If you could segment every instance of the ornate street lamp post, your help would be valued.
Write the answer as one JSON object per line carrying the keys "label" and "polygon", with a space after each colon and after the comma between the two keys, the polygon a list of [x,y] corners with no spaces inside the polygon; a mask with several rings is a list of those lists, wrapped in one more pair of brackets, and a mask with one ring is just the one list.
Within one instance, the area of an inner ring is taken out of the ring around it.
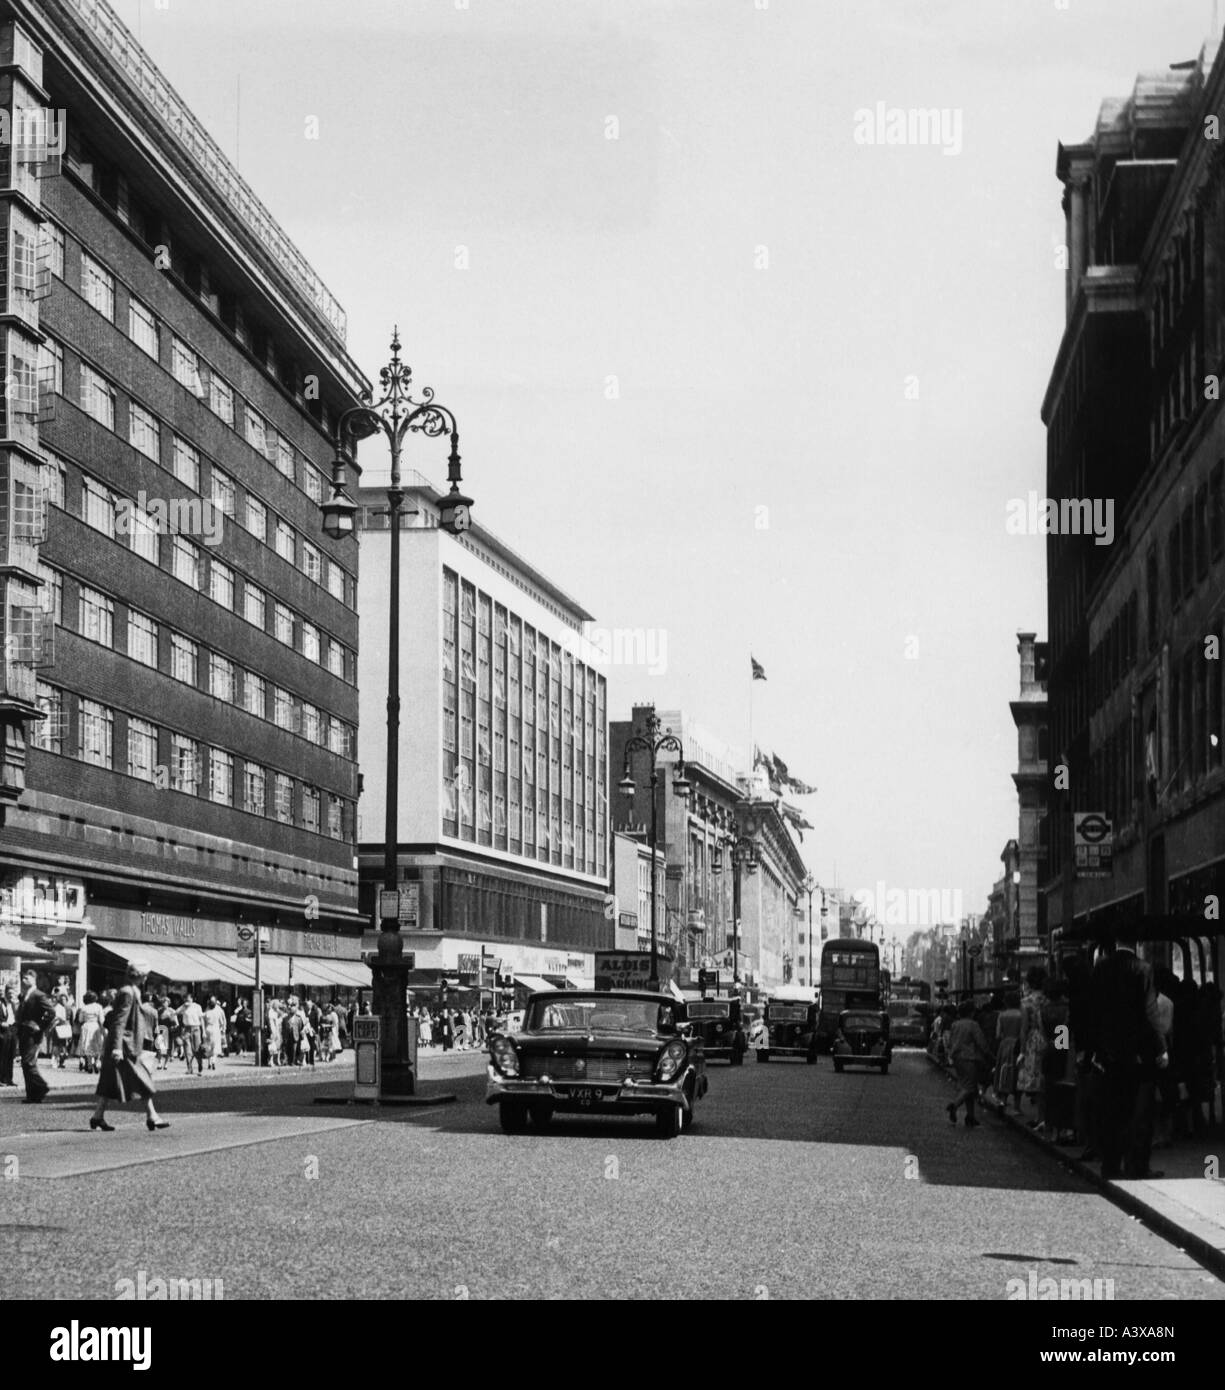
{"label": "ornate street lamp post", "polygon": [[630,770],[630,757],[634,751],[644,751],[650,755],[651,818],[650,835],[651,861],[651,956],[649,984],[653,990],[659,987],[657,913],[658,878],[657,869],[658,755],[664,751],[675,751],[678,757],[673,785],[674,792],[684,799],[692,789],[684,774],[684,753],[682,741],[668,730],[660,734],[661,723],[653,708],[646,715],[646,730],[644,734],[633,734],[626,740],[623,776],[619,783],[620,790],[629,800],[634,797],[636,785]]}
{"label": "ornate street lamp post", "polygon": [[814,952],[813,933],[813,894],[817,887],[816,880],[812,873],[808,873],[803,881],[803,885],[808,897],[808,941],[809,985],[811,989],[813,982],[813,956]]}
{"label": "ornate street lamp post", "polygon": [[733,866],[732,948],[733,952],[733,985],[739,985],[739,929],[741,914],[741,871],[746,868],[750,875],[757,873],[758,861],[756,845],[753,839],[739,833],[739,827],[734,816],[728,816],[727,832],[722,838],[712,866],[715,872],[722,872],[722,852],[725,847],[729,851]]}
{"label": "ornate street lamp post", "polygon": [[400,522],[405,496],[401,484],[401,448],[410,431],[434,438],[450,434],[449,491],[440,504],[440,527],[455,535],[469,530],[472,499],[460,492],[461,475],[457,424],[451,410],[433,400],[433,390],[425,387],[419,400],[411,396],[412,370],[400,360],[398,329],[393,329],[390,362],[380,370],[379,379],[384,395],[376,402],[369,391],[363,392],[363,404],[346,409],[337,420],[331,498],[321,505],[323,532],[335,541],[354,535],[357,506],[346,490],[346,471],[358,441],[382,432],[390,444],[391,472],[388,490],[390,545],[385,845],[384,850],[384,895],[380,895],[379,914],[382,928],[377,962],[372,962],[376,1011],[382,1019],[382,1091],[389,1095],[413,1095],[415,1087],[406,1039],[407,977],[399,919],[398,840],[398,753],[399,731]]}

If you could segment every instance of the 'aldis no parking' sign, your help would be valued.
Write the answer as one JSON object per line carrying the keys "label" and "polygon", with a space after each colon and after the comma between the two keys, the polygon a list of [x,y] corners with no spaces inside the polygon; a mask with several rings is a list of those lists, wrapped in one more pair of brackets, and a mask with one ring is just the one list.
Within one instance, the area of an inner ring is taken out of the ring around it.
{"label": "'aldis no parking' sign", "polygon": [[1074,858],[1076,875],[1083,878],[1100,877],[1110,877],[1113,872],[1112,852],[1113,842],[1113,822],[1101,812],[1074,812]]}

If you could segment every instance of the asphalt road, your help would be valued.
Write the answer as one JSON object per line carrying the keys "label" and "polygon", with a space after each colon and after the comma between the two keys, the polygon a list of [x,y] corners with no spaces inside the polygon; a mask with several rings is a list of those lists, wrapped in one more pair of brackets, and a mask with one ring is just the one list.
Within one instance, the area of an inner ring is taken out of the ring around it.
{"label": "asphalt road", "polygon": [[651,1120],[557,1120],[546,1134],[502,1135],[495,1110],[483,1104],[483,1059],[478,1053],[426,1059],[424,1089],[452,1089],[459,1103],[427,1109],[379,1111],[313,1101],[348,1093],[334,1075],[246,1075],[171,1080],[160,1105],[172,1129],[148,1135],[135,1108],[114,1111],[116,1134],[90,1133],[87,1091],[63,1092],[32,1108],[7,1091],[0,1106],[0,1295],[7,1298],[113,1298],[122,1279],[222,1280],[224,1298],[813,1298],[1006,1299],[1011,1278],[1111,1279],[1115,1299],[1221,1299],[1224,1285],[990,1116],[973,1132],[947,1123],[950,1083],[917,1053],[898,1053],[889,1076],[781,1061],[711,1069],[711,1089],[692,1131],[671,1142],[656,1137]]}

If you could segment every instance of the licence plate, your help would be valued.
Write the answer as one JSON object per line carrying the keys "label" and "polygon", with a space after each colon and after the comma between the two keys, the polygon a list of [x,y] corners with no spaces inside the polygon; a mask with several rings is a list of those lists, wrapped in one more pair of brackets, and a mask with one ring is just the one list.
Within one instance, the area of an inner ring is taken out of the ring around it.
{"label": "licence plate", "polygon": [[569,1090],[570,1098],[576,1103],[583,1106],[589,1106],[599,1104],[603,1097],[603,1089],[596,1087],[576,1087]]}

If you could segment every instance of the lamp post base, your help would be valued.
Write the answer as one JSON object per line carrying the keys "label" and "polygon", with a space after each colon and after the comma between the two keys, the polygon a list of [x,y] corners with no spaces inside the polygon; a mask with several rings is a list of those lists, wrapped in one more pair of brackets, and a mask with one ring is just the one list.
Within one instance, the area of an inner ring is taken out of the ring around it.
{"label": "lamp post base", "polygon": [[380,1098],[390,1099],[415,1095],[415,1049],[410,1049],[407,1009],[407,976],[410,966],[403,958],[403,944],[400,931],[384,922],[384,929],[380,937],[378,957],[371,962],[373,989],[373,1009],[381,1020]]}

